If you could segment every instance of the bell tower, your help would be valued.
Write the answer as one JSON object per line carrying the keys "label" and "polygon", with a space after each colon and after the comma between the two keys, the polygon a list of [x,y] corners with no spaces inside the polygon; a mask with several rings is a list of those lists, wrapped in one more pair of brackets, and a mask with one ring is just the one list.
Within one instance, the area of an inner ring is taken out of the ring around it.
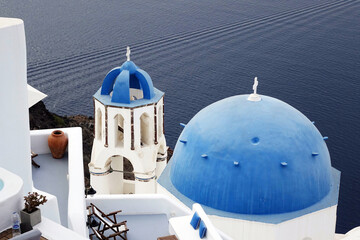
{"label": "bell tower", "polygon": [[146,72],[135,65],[130,59],[130,48],[127,47],[127,61],[123,63],[121,67],[114,68],[107,74],[100,88],[93,97],[94,106],[95,132],[91,158],[89,165],[91,184],[99,194],[156,193],[156,181],[166,166],[167,152],[166,142],[164,134],[164,93],[154,87],[151,78]]}

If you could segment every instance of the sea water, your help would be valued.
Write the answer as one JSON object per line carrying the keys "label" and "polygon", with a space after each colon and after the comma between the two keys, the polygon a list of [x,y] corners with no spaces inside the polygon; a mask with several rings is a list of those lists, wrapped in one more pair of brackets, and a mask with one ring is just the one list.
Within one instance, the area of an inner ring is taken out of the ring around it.
{"label": "sea water", "polygon": [[93,115],[92,95],[100,88],[103,78],[109,70],[122,64],[126,59],[125,53],[127,44],[131,47],[131,60],[151,75],[155,87],[165,92],[165,133],[168,145],[174,147],[182,128],[179,124],[188,122],[199,110],[218,100],[238,94],[252,93],[253,78],[257,75],[259,80],[258,93],[275,97],[292,105],[312,120],[323,135],[329,137],[328,144],[333,166],[342,172],[337,224],[337,232],[345,232],[360,224],[360,166],[358,145],[360,132],[358,121],[360,97],[360,42],[360,2],[353,0],[327,1],[321,0],[286,1],[282,0],[271,1],[261,0],[256,2],[231,0],[199,1],[181,0],[169,1],[136,0],[129,2],[108,1],[34,0],[25,2],[15,1],[0,1],[0,16],[17,17],[24,19],[27,41],[28,65],[28,82],[48,95],[45,101],[47,107],[55,113],[70,115],[78,114]]}

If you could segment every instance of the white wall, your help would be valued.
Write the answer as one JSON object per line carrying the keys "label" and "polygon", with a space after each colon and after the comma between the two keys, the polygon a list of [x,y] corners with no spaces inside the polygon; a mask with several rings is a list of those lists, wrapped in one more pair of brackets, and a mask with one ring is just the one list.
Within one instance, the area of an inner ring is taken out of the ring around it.
{"label": "white wall", "polygon": [[216,227],[231,237],[235,240],[281,240],[274,237],[277,235],[275,234],[276,230],[276,225],[263,223],[260,222],[248,221],[238,219],[226,218],[212,215],[208,215],[210,219],[214,225]]}
{"label": "white wall", "polygon": [[[69,185],[68,200],[68,228],[74,231],[84,237],[88,237],[88,233],[86,225],[86,213],[84,187],[83,157],[82,146],[82,131],[80,127],[73,128],[60,128],[68,137],[68,181]],[[37,130],[31,131],[31,146],[35,153],[42,154],[50,153],[47,141],[49,135],[54,129],[48,129],[44,130]],[[47,196],[48,202],[44,205],[40,207],[42,211],[42,215],[60,225],[60,217],[58,209],[57,197],[49,194],[49,193],[42,192],[40,193]],[[34,189],[39,192],[38,190]]]}
{"label": "white wall", "polygon": [[23,184],[23,180],[18,176],[6,170],[7,169],[0,168],[0,180],[3,181],[4,185],[2,189],[0,189],[0,232],[12,226],[12,220],[11,218],[14,211],[19,212],[23,207],[23,194],[22,190]]}
{"label": "white wall", "polygon": [[156,194],[141,194],[121,195],[123,194],[115,195],[116,194],[108,195],[97,195],[97,194],[93,196],[89,196],[86,200],[87,206],[91,203],[95,204],[98,207],[105,212],[110,212],[118,210],[122,210],[122,215],[134,215],[157,214],[166,214],[168,218],[173,217],[190,215],[192,211],[179,205],[174,201],[168,197],[164,195]]}
{"label": "white wall", "polygon": [[0,166],[14,173],[22,178],[24,182],[23,191],[24,194],[32,190],[31,162],[30,153],[29,121],[28,108],[27,77],[26,48],[25,39],[24,24],[21,19],[0,18],[0,102],[1,106],[0,123],[0,151],[1,155],[0,162]]}
{"label": "white wall", "polygon": [[[336,213],[337,205],[304,215],[294,219],[277,224],[273,224],[229,218],[222,217],[214,215],[207,215],[215,227],[223,232],[235,240],[325,240],[334,239],[335,235]],[[187,206],[178,199],[163,187],[157,183],[157,193],[166,195],[184,207]]]}
{"label": "white wall", "polygon": [[39,229],[41,232],[43,237],[47,239],[56,240],[65,240],[63,239],[70,240],[84,240],[89,239],[87,234],[87,236],[85,236],[81,235],[76,232],[70,230],[70,229],[66,228],[59,224],[45,217],[42,217],[42,221],[38,224],[34,226],[35,229]]}
{"label": "white wall", "polygon": [[294,219],[277,224],[271,224],[252,221],[248,221],[239,219],[232,219],[211,215],[209,217],[215,226],[227,234],[235,239],[242,240],[325,240],[334,239],[335,233],[336,213],[337,205],[304,215]]}
{"label": "white wall", "polygon": [[195,240],[198,239],[200,240],[199,229],[194,230],[190,223],[194,213],[196,212],[200,218],[205,224],[206,228],[207,228],[205,237],[202,239],[207,240],[222,240],[218,231],[214,226],[204,211],[200,204],[196,203],[193,206],[192,214],[187,216],[171,218],[169,221],[170,225],[169,226],[169,230],[171,234],[175,234],[179,240],[186,240],[191,239]]}
{"label": "white wall", "polygon": [[[155,105],[144,106],[131,109],[109,106],[105,107],[102,103],[95,99],[95,135],[98,135],[98,109],[101,109],[102,115],[101,127],[102,131],[102,139],[95,139],[93,145],[91,160],[89,165],[90,173],[97,173],[97,175],[91,174],[90,178],[91,184],[96,190],[98,194],[118,194],[127,192],[140,193],[156,193],[156,176],[160,175],[166,165],[166,161],[161,162],[157,162],[158,154],[160,150],[163,154],[166,150],[166,141],[163,133],[155,135],[155,122],[154,115]],[[132,163],[135,175],[135,179],[134,183],[126,186],[121,183],[122,174],[114,172],[109,174],[105,174],[110,167],[111,157],[120,155],[118,162],[114,161],[112,166],[114,170],[122,170],[122,163],[121,158],[125,157]],[[148,143],[141,145],[141,117],[145,112],[148,117],[147,134]],[[116,118],[117,114],[121,115],[124,121],[123,127],[124,131],[124,139],[122,144],[117,144],[116,134],[118,131]],[[133,110],[134,144],[134,149],[131,149],[131,113]],[[108,139],[108,147],[105,146],[106,131],[105,128],[105,108],[107,109]],[[162,103],[163,99],[161,98],[156,110],[162,109]],[[157,117],[163,119],[162,113]],[[159,129],[158,123],[156,128]],[[155,143],[155,136],[157,140]]]}
{"label": "white wall", "polygon": [[335,235],[336,217],[337,205],[327,208],[308,214],[292,220],[287,221],[277,225],[276,234],[276,239],[283,240],[323,240],[334,239]]}

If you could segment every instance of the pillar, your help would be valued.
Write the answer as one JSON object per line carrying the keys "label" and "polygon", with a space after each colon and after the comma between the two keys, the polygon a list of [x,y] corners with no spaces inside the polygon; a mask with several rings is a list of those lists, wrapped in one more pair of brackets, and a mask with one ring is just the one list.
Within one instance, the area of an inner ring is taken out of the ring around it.
{"label": "pillar", "polygon": [[110,194],[110,189],[109,184],[111,177],[111,175],[109,171],[110,169],[110,164],[107,165],[103,168],[99,168],[95,167],[93,163],[89,163],[90,178],[91,186],[96,190],[97,194]]}
{"label": "pillar", "polygon": [[135,174],[135,194],[151,194],[156,193],[156,181],[155,172],[153,175],[137,174]]}

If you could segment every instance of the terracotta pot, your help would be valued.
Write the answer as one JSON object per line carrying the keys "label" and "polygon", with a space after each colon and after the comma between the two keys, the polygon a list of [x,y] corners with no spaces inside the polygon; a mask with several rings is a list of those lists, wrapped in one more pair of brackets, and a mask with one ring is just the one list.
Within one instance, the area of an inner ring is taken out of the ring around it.
{"label": "terracotta pot", "polygon": [[30,213],[26,212],[24,208],[23,210],[20,211],[20,218],[22,223],[26,223],[32,226],[33,226],[41,222],[41,213],[40,209],[36,209],[34,212]]}
{"label": "terracotta pot", "polygon": [[53,158],[54,158],[58,159],[63,158],[68,142],[68,139],[64,132],[60,130],[55,130],[49,135],[48,140],[48,145],[51,151]]}

